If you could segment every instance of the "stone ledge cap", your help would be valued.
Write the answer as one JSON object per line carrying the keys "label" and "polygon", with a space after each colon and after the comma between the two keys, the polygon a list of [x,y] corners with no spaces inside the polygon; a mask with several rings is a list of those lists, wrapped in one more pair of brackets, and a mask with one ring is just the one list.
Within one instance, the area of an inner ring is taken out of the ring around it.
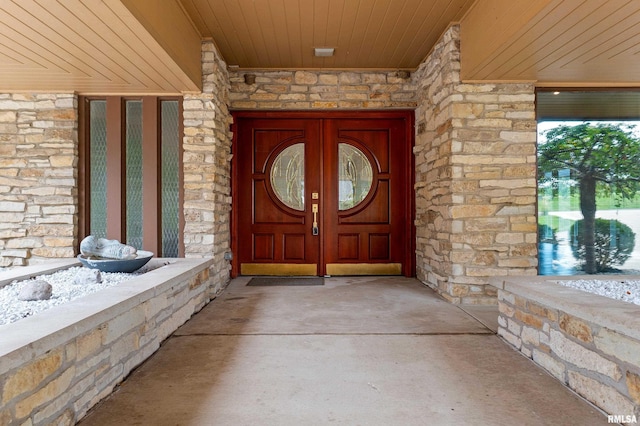
{"label": "stone ledge cap", "polygon": [[578,276],[499,277],[490,279],[490,284],[497,288],[564,312],[582,319],[602,326],[632,338],[640,340],[640,305],[613,299],[557,284],[561,281],[584,280],[607,280],[614,281],[639,279],[634,275],[610,275],[604,276],[582,275]]}

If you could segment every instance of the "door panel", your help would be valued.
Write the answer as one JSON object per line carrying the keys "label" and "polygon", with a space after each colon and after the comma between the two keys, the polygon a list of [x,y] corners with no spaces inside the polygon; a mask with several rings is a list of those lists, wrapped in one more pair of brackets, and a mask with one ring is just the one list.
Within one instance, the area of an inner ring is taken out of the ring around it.
{"label": "door panel", "polygon": [[338,219],[340,224],[390,224],[389,207],[388,209],[390,199],[389,190],[389,181],[378,180],[377,184],[372,189],[372,194],[359,205],[348,211],[339,212]]}
{"label": "door panel", "polygon": [[[325,217],[325,226],[329,231],[324,236],[326,246],[325,255],[326,264],[348,266],[349,274],[367,273],[374,270],[366,266],[370,264],[392,264],[395,271],[401,274],[406,255],[405,222],[411,217],[402,202],[407,186],[405,153],[402,147],[409,145],[402,121],[393,119],[361,120],[325,120],[324,127],[326,165],[324,169],[325,199],[325,208],[328,213]],[[339,157],[341,143],[354,146],[366,156],[372,168],[372,184],[368,195],[358,204],[351,208],[343,210],[339,199],[340,187],[353,187],[354,173],[345,173],[343,168],[348,168],[349,160]],[[394,144],[397,149],[390,149]]]}
{"label": "door panel", "polygon": [[253,235],[254,241],[253,243],[254,247],[254,253],[253,258],[257,260],[274,260],[274,234],[261,234],[257,233]]}
{"label": "door panel", "polygon": [[413,249],[412,126],[412,114],[407,112],[331,114],[330,118],[311,113],[243,113],[234,113],[234,228],[232,245],[237,255],[233,273],[249,275],[400,274],[413,275]]}
{"label": "door panel", "polygon": [[254,144],[254,154],[253,169],[254,173],[265,173],[269,158],[273,153],[275,148],[284,143],[286,145],[281,148],[282,149],[298,141],[304,140],[305,131],[287,131],[279,129],[255,129],[253,136]]}
{"label": "door panel", "polygon": [[284,259],[287,261],[303,261],[305,258],[305,244],[306,236],[303,234],[284,234]]}
{"label": "door panel", "polygon": [[[292,274],[317,275],[319,271],[319,238],[311,233],[312,215],[308,203],[307,187],[320,187],[318,156],[320,136],[320,122],[297,120],[265,120],[259,119],[238,127],[237,157],[243,160],[236,163],[238,170],[236,175],[238,184],[237,197],[239,240],[237,251],[240,262],[245,265],[240,272],[244,274],[278,274],[283,273]],[[303,144],[303,159],[295,159],[285,151],[298,144]],[[295,173],[300,164],[304,167],[303,181],[297,181],[286,173]],[[286,266],[282,273],[277,269],[278,264]],[[276,178],[271,175],[274,170],[278,172]],[[274,183],[281,184],[283,188],[274,187]]]}
{"label": "door panel", "polygon": [[[270,194],[266,187],[266,183],[264,177],[257,177],[254,181],[254,187],[255,201],[253,209],[253,213],[256,224],[304,224],[304,215],[300,213],[293,213],[284,207],[279,205],[278,201],[274,200],[274,195]],[[274,208],[266,208],[263,206],[270,206],[272,203]]]}
{"label": "door panel", "polygon": [[[342,141],[355,146],[363,150],[366,154],[368,150],[377,163],[378,173],[389,173],[390,143],[389,136],[389,129],[379,129],[371,128],[367,130],[353,130],[342,128],[343,129],[332,129],[339,133],[333,136],[338,138]],[[342,122],[337,122],[337,126],[346,126],[350,123]],[[358,122],[350,125],[363,125]],[[370,127],[373,123],[367,124]]]}

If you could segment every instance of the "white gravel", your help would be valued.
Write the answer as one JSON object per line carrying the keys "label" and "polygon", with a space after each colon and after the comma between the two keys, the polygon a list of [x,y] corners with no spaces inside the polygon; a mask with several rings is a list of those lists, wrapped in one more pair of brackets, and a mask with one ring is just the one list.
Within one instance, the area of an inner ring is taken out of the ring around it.
{"label": "white gravel", "polygon": [[102,282],[88,285],[82,285],[74,284],[74,278],[76,274],[83,267],[74,267],[64,270],[50,274],[37,277],[46,281],[54,288],[50,300],[32,301],[22,301],[17,298],[22,286],[29,281],[15,281],[5,286],[0,289],[0,325],[11,323],[72,300],[112,286],[140,275],[154,268],[150,266],[146,266],[133,273],[101,273]]}
{"label": "white gravel", "polygon": [[598,280],[595,279],[591,280],[561,280],[555,281],[561,285],[577,289],[591,293],[639,305],[640,305],[640,280]]}

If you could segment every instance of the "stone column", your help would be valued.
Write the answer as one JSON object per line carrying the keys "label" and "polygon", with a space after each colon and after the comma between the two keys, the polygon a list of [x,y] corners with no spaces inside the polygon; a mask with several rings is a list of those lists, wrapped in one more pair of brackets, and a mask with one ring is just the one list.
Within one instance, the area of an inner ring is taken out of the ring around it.
{"label": "stone column", "polygon": [[460,58],[459,27],[455,24],[446,32],[416,73],[420,100],[416,113],[416,216],[417,238],[417,277],[453,303],[496,303],[496,292],[488,283],[489,278],[501,275],[537,275],[536,152],[535,93],[533,84],[465,84],[460,81]]}
{"label": "stone column", "polygon": [[184,115],[183,165],[184,175],[184,213],[185,219],[184,240],[186,257],[213,257],[216,261],[210,272],[217,289],[229,280],[230,265],[223,255],[230,250],[231,175],[230,169],[232,136],[230,130],[232,118],[228,110],[229,98],[229,79],[225,64],[212,42],[206,41],[202,43],[203,91],[197,94],[185,94],[183,103]]}

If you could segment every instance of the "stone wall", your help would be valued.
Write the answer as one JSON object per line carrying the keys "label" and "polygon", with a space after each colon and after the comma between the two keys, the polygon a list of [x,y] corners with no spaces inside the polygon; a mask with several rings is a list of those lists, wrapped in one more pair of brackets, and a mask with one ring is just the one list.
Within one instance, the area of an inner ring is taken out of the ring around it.
{"label": "stone wall", "polygon": [[[543,278],[511,278],[507,279],[495,279],[494,285],[498,286],[499,316],[498,335],[570,388],[609,414],[640,417],[640,306],[589,294],[578,290],[567,288]],[[625,279],[622,275],[611,279]]]}
{"label": "stone wall", "polygon": [[453,303],[496,303],[495,289],[487,285],[489,278],[498,275],[537,275],[536,174],[536,131],[534,86],[529,84],[463,84],[460,80],[459,26],[453,25],[443,36],[430,55],[421,65],[414,77],[418,83],[418,107],[416,111],[416,139],[414,151],[416,160],[416,181],[417,277]]}
{"label": "stone wall", "polygon": [[[395,71],[381,72],[304,71],[252,71],[236,71],[230,73],[230,105],[232,109],[298,110],[351,109],[414,109],[416,105],[416,87],[409,73]],[[249,84],[245,82],[245,75],[252,75],[256,81]]]}
{"label": "stone wall", "polygon": [[[100,291],[102,297],[93,299],[89,302],[80,300],[52,308],[46,312],[47,321],[42,321],[41,315],[26,318],[11,324],[0,326],[0,372],[0,425],[74,425],[93,406],[112,393],[113,389],[136,367],[157,351],[164,340],[210,300],[210,289],[214,284],[209,274],[211,260],[193,259],[177,259],[169,264],[115,286]],[[37,274],[36,270],[44,265],[24,267],[25,278]]]}
{"label": "stone wall", "polygon": [[230,263],[225,258],[225,253],[230,252],[231,172],[230,168],[232,136],[230,129],[232,118],[228,110],[229,96],[229,79],[225,64],[212,42],[204,41],[202,47],[203,79],[203,92],[198,94],[185,94],[183,103],[184,119],[183,159],[184,163],[184,213],[185,219],[184,240],[186,257],[214,257],[214,263],[211,270],[216,290],[226,284],[230,275]]}
{"label": "stone wall", "polygon": [[77,116],[77,97],[73,94],[0,94],[0,266],[24,265],[53,257],[71,257],[75,255],[73,248],[77,237],[77,165],[78,161]]}

